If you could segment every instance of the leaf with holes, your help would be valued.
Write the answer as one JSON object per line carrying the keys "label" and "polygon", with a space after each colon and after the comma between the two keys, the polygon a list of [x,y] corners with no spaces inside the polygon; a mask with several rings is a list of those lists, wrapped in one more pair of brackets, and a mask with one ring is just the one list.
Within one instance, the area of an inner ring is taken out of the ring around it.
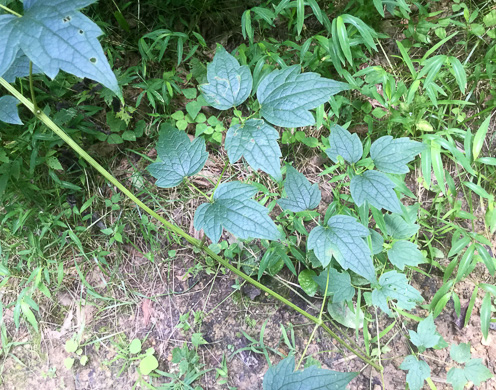
{"label": "leaf with holes", "polygon": [[349,382],[359,374],[352,372],[347,373],[328,370],[319,368],[315,366],[311,366],[301,371],[295,371],[295,358],[292,356],[281,361],[276,365],[270,367],[264,376],[263,383],[263,390],[291,390],[295,389],[304,390],[345,390]]}
{"label": "leaf with holes", "polygon": [[379,209],[383,208],[392,212],[401,213],[401,205],[393,189],[395,185],[384,173],[371,170],[360,175],[354,176],[351,181],[350,186],[351,195],[357,206],[361,206],[366,200],[375,207]]}
{"label": "leaf with holes", "polygon": [[162,188],[170,188],[179,185],[186,176],[190,176],[199,172],[205,164],[208,157],[205,146],[205,142],[203,138],[196,138],[192,143],[186,133],[175,128],[169,124],[165,124],[161,126],[160,136],[156,148],[159,159],[160,160],[148,166],[147,169],[157,180],[156,185]]}
{"label": "leaf with holes", "polygon": [[257,96],[258,100],[261,105],[261,115],[272,124],[283,127],[299,127],[313,125],[316,121],[309,110],[313,109],[328,101],[331,96],[345,90],[349,90],[349,85],[345,83],[323,78],[319,74],[311,72],[300,74],[301,68],[299,64],[280,70],[274,70],[261,80],[257,90]]}
{"label": "leaf with holes", "polygon": [[0,99],[0,121],[7,123],[12,124],[22,125],[23,123],[20,118],[18,112],[17,105],[19,102],[15,97],[11,96],[2,96]]}
{"label": "leaf with holes", "polygon": [[241,66],[238,61],[221,46],[218,46],[213,61],[207,67],[207,76],[208,84],[201,85],[200,88],[206,101],[215,108],[221,110],[225,110],[239,105],[247,99],[251,92],[253,81],[248,65]]}
{"label": "leaf with holes", "polygon": [[331,132],[329,138],[330,148],[325,151],[329,158],[335,163],[338,161],[337,157],[340,156],[349,163],[353,164],[360,160],[363,154],[363,146],[357,134],[351,134],[349,131],[338,125],[333,125],[330,130]]}
{"label": "leaf with holes", "polygon": [[384,312],[390,315],[392,314],[388,306],[388,300],[396,300],[398,307],[409,311],[415,307],[417,302],[424,301],[420,293],[408,283],[406,276],[395,271],[391,271],[383,274],[379,280],[379,286],[372,291],[372,303],[376,306],[380,307]]}
{"label": "leaf with holes", "polygon": [[198,230],[203,229],[205,233],[214,243],[218,242],[224,228],[241,239],[256,238],[275,240],[280,239],[281,235],[273,221],[268,215],[268,209],[251,199],[257,192],[257,188],[251,185],[238,182],[221,183],[214,193],[212,203],[205,203],[199,206],[195,213],[194,220],[194,227]]}
{"label": "leaf with holes", "polygon": [[251,167],[255,170],[259,169],[271,175],[278,181],[282,180],[280,165],[281,152],[277,140],[280,134],[271,126],[259,119],[249,119],[244,125],[238,124],[231,126],[226,134],[225,145],[231,165],[243,156]]}
{"label": "leaf with holes", "polygon": [[[327,294],[328,296],[332,295],[332,302],[337,303],[347,301],[351,301],[355,293],[355,290],[351,283],[351,278],[349,273],[345,271],[344,272],[340,272],[333,268],[329,268],[318,275],[313,277],[313,280],[319,285],[319,291],[323,294],[325,293],[327,284]],[[328,271],[329,273],[329,280],[328,277]]]}
{"label": "leaf with holes", "polygon": [[288,165],[284,186],[288,198],[279,199],[277,202],[284,210],[288,210],[296,212],[313,209],[317,207],[321,200],[321,192],[317,183],[312,185],[305,176],[292,167]]}
{"label": "leaf with holes", "polygon": [[414,355],[410,355],[405,358],[399,368],[403,370],[409,370],[406,379],[410,390],[420,390],[423,386],[425,379],[430,377],[431,372],[430,368],[426,362],[422,360],[418,360]]}
{"label": "leaf with holes", "polygon": [[0,47],[0,76],[4,75],[14,63],[20,50],[44,73],[52,79],[62,70],[82,78],[86,77],[101,83],[118,95],[121,95],[117,80],[109,65],[98,39],[102,32],[98,26],[77,10],[95,2],[95,0],[68,0],[64,1],[54,0],[25,0],[24,5],[24,15],[20,17],[9,15],[0,15],[0,36],[4,37],[5,44]]}
{"label": "leaf with holes", "polygon": [[401,270],[404,270],[405,266],[416,266],[424,261],[423,255],[414,243],[408,241],[402,240],[394,242],[392,248],[388,250],[387,255],[390,262]]}
{"label": "leaf with holes", "polygon": [[310,233],[307,244],[307,248],[314,251],[315,255],[324,268],[328,266],[333,256],[345,270],[349,269],[372,282],[376,281],[375,270],[370,250],[368,245],[361,237],[366,237],[370,234],[369,230],[350,216],[341,215],[337,215],[330,218],[327,223],[327,227],[319,226],[315,227]]}
{"label": "leaf with holes", "polygon": [[390,136],[383,136],[376,140],[371,146],[370,151],[370,155],[377,169],[387,173],[400,174],[409,172],[409,168],[406,164],[414,159],[416,155],[417,155],[424,150],[425,146],[421,143],[413,141],[406,137],[394,139]]}

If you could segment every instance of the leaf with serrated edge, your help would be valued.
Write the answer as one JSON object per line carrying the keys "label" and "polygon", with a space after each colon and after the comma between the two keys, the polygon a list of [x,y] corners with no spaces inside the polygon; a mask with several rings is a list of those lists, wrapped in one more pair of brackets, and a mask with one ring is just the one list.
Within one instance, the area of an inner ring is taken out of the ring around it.
{"label": "leaf with serrated edge", "polygon": [[452,344],[450,351],[450,357],[458,363],[462,364],[467,362],[471,359],[470,344],[468,343],[462,343],[458,345],[456,344]]}
{"label": "leaf with serrated edge", "polygon": [[244,125],[238,124],[231,126],[226,134],[225,145],[229,159],[231,163],[235,163],[243,156],[251,167],[255,170],[259,169],[271,175],[278,181],[282,180],[280,165],[281,152],[277,140],[280,134],[271,126],[259,119],[249,119]]}
{"label": "leaf with serrated edge", "polygon": [[413,141],[406,137],[394,139],[390,136],[383,136],[376,140],[371,146],[370,151],[370,155],[377,169],[387,173],[400,174],[410,172],[407,163],[413,160],[415,156],[424,150],[425,146],[421,143]]}
{"label": "leaf with serrated edge", "polygon": [[401,270],[404,270],[405,266],[416,266],[421,263],[423,263],[424,258],[422,254],[415,244],[411,242],[403,240],[398,241],[394,242],[392,248],[388,250],[387,255],[390,262]]}
{"label": "leaf with serrated edge", "polygon": [[432,348],[436,346],[442,339],[440,335],[437,331],[434,322],[433,315],[431,314],[420,322],[417,328],[417,331],[409,330],[410,340],[418,348],[420,353],[422,353],[428,348]]}
{"label": "leaf with serrated edge", "polygon": [[20,118],[18,113],[17,104],[20,102],[15,97],[11,96],[2,96],[0,99],[0,121],[7,123],[12,124],[22,125],[23,123]]}
{"label": "leaf with serrated edge", "polygon": [[0,47],[0,75],[4,74],[14,62],[20,49],[43,73],[53,79],[62,70],[82,78],[85,77],[101,83],[118,95],[121,95],[117,80],[97,39],[102,33],[101,29],[93,22],[77,10],[95,2],[95,0],[29,0],[24,2],[24,15],[20,17],[9,15],[0,15],[0,35],[10,44]]}
{"label": "leaf with serrated edge", "polygon": [[295,357],[291,356],[270,367],[264,376],[263,383],[263,390],[293,390],[297,389],[302,390],[345,390],[349,382],[359,374],[352,372],[347,373],[328,370],[319,368],[315,366],[311,366],[301,371],[294,371],[295,367]]}
{"label": "leaf with serrated edge", "polygon": [[257,190],[254,186],[234,181],[234,182],[222,183],[216,190],[214,194],[212,203],[205,203],[199,206],[195,213],[194,220],[194,225],[195,229],[199,230],[203,229],[205,233],[214,243],[218,242],[224,228],[241,239],[256,238],[275,240],[282,238],[272,219],[268,215],[268,209],[258,203],[250,198],[256,194]]}
{"label": "leaf with serrated edge", "polygon": [[393,182],[383,173],[377,171],[369,170],[360,175],[354,176],[351,181],[350,186],[351,195],[357,206],[361,206],[366,201],[378,209],[382,209],[383,208],[392,212],[401,213],[401,205],[393,189],[395,186]]}
{"label": "leaf with serrated edge", "polygon": [[463,390],[468,381],[467,380],[465,376],[464,370],[457,367],[453,367],[448,371],[446,381],[452,385],[454,390]]}
{"label": "leaf with serrated edge", "polygon": [[[2,77],[9,83],[13,83],[17,77],[24,77],[29,75],[29,64],[30,62],[27,56],[20,50],[19,50],[15,59],[10,68],[6,71]],[[33,64],[32,74],[42,73],[41,69],[34,65]]]}
{"label": "leaf with serrated edge", "polygon": [[179,185],[186,176],[190,176],[199,172],[203,167],[208,157],[205,146],[205,142],[203,138],[196,138],[192,143],[186,133],[175,128],[169,124],[165,124],[161,126],[160,136],[156,148],[160,160],[148,166],[147,169],[157,180],[156,185],[162,188],[170,188]]}
{"label": "leaf with serrated edge", "polygon": [[313,209],[317,207],[321,200],[321,192],[317,183],[312,185],[304,175],[292,167],[288,165],[284,186],[288,198],[279,199],[277,202],[282,209],[296,212]]}
{"label": "leaf with serrated edge", "polygon": [[245,101],[250,95],[253,83],[252,75],[248,66],[246,65],[241,66],[238,61],[221,46],[218,46],[213,61],[207,65],[207,76],[208,84],[199,85],[206,101],[215,108],[221,110],[225,110],[239,105]]}
{"label": "leaf with serrated edge", "polygon": [[318,226],[313,229],[308,237],[307,248],[314,251],[315,255],[319,260],[324,268],[328,266],[333,256],[344,269],[350,269],[361,276],[372,282],[376,281],[375,270],[370,250],[368,246],[362,238],[370,234],[367,228],[362,225],[354,218],[350,216],[337,215],[332,217],[328,221],[328,227]]}
{"label": "leaf with serrated edge", "polygon": [[405,358],[400,366],[400,369],[409,371],[406,377],[407,382],[410,390],[420,390],[423,386],[425,379],[429,378],[431,373],[430,368],[426,362],[422,360],[418,360],[414,355],[410,355]]}
{"label": "leaf with serrated edge", "polygon": [[408,283],[406,276],[395,271],[391,271],[383,274],[379,279],[379,286],[372,291],[372,303],[376,306],[380,307],[384,312],[390,315],[392,314],[388,306],[388,298],[397,301],[397,306],[406,310],[410,310],[414,308],[417,302],[424,301],[420,293]]}
{"label": "leaf with serrated edge", "polygon": [[330,147],[325,151],[329,158],[335,163],[338,161],[337,157],[342,156],[344,160],[351,164],[355,163],[360,160],[363,154],[363,146],[357,134],[351,134],[349,131],[338,125],[333,125],[330,130],[331,132],[329,138]]}
{"label": "leaf with serrated edge", "polygon": [[481,383],[493,377],[491,371],[482,363],[482,359],[471,359],[465,366],[464,371],[465,377],[466,375],[467,380],[473,382],[475,386],[480,386]]}
{"label": "leaf with serrated edge", "polygon": [[319,291],[323,294],[325,293],[327,285],[327,295],[332,295],[332,302],[335,303],[347,301],[351,301],[355,293],[355,290],[352,285],[350,275],[346,271],[340,272],[333,268],[329,268],[329,283],[327,284],[327,276],[328,272],[326,269],[318,275],[313,277],[313,279],[319,286]]}
{"label": "leaf with serrated edge", "polygon": [[409,223],[404,220],[401,215],[395,214],[387,214],[384,218],[386,226],[387,234],[395,239],[406,239],[416,234],[419,229],[419,225],[413,223]]}
{"label": "leaf with serrated edge", "polygon": [[300,65],[294,65],[287,68],[273,71],[261,80],[257,90],[257,96],[258,100],[261,105],[261,115],[272,124],[283,127],[296,127],[309,126],[315,124],[315,119],[309,110],[313,109],[328,101],[331,96],[350,88],[348,84],[324,78],[317,74],[312,72],[300,74],[301,69]]}

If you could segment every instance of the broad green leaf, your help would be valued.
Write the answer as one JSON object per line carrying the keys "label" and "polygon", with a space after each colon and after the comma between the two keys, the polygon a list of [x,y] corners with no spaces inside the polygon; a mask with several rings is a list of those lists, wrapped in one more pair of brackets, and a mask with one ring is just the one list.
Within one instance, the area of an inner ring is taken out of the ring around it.
{"label": "broad green leaf", "polygon": [[366,200],[375,207],[379,209],[383,208],[392,212],[401,213],[401,205],[395,192],[393,189],[395,186],[393,182],[383,173],[377,171],[369,170],[360,175],[354,176],[351,181],[350,185],[351,195],[357,206],[361,206]]}
{"label": "broad green leaf", "polygon": [[[14,61],[8,70],[2,76],[7,82],[11,83],[15,82],[16,78],[20,77],[24,77],[29,75],[29,64],[30,62],[27,56],[20,50],[19,50]],[[35,65],[33,65],[32,73],[35,74],[41,73],[41,69],[40,69]]]}
{"label": "broad green leaf", "polygon": [[481,125],[477,131],[474,137],[473,142],[472,152],[474,160],[478,160],[477,159],[483,146],[489,127],[491,116],[488,116]]}
{"label": "broad green leaf", "polygon": [[[332,295],[332,302],[337,303],[347,301],[351,301],[355,293],[355,290],[351,283],[351,277],[347,271],[339,272],[333,268],[328,268],[315,277],[314,275],[313,280],[319,285],[319,291],[323,294],[325,293],[327,285],[327,294],[328,296]],[[329,272],[329,279],[328,286],[327,284],[328,276],[326,276]]]}
{"label": "broad green leaf", "polygon": [[77,342],[74,339],[70,338],[72,339],[68,339],[65,344],[65,349],[68,353],[72,353],[76,352],[79,346]]}
{"label": "broad green leaf", "polygon": [[281,152],[277,140],[280,134],[271,126],[259,119],[249,119],[244,125],[238,124],[230,127],[226,135],[225,144],[229,159],[231,163],[235,163],[243,156],[251,167],[255,170],[259,169],[271,175],[278,181],[282,180],[280,165]]}
{"label": "broad green leaf", "polygon": [[331,132],[329,138],[330,147],[325,152],[332,161],[336,163],[339,155],[346,161],[351,164],[355,163],[360,160],[363,154],[363,146],[357,134],[351,134],[349,131],[338,125],[333,125],[330,130]]}
{"label": "broad green leaf", "polygon": [[462,343],[458,345],[456,344],[452,344],[450,351],[450,357],[458,363],[462,364],[467,362],[471,359],[470,344],[468,343]]}
{"label": "broad green leaf", "polygon": [[452,384],[454,390],[463,390],[465,386],[466,383],[468,382],[465,376],[464,370],[457,367],[453,367],[448,371],[446,380],[448,384],[449,383]]}
{"label": "broad green leaf", "polygon": [[400,174],[410,172],[407,163],[411,161],[425,148],[423,144],[415,141],[413,141],[406,137],[394,139],[390,136],[383,136],[375,141],[370,148],[370,155],[377,169],[387,173]]}
{"label": "broad green leaf", "polygon": [[156,185],[163,188],[169,188],[179,185],[185,177],[193,175],[199,172],[203,167],[208,157],[205,146],[205,142],[203,138],[196,138],[192,143],[185,131],[181,131],[166,123],[162,125],[158,142],[156,148],[159,159],[158,161],[148,166],[147,169],[157,180]]}
{"label": "broad green leaf", "polygon": [[316,122],[313,116],[309,111],[328,101],[331,96],[350,88],[348,84],[324,78],[315,73],[306,73],[300,74],[301,69],[299,65],[294,65],[287,68],[273,71],[261,80],[257,90],[257,97],[261,107],[260,114],[267,120],[275,125],[283,127],[299,127],[312,125]]}
{"label": "broad green leaf", "polygon": [[[336,321],[342,325],[352,329],[359,329],[363,327],[364,313],[360,308],[354,308],[354,311],[351,310],[347,303],[343,302],[338,303],[328,303],[327,309],[330,316]],[[358,309],[358,313],[356,312]]]}
{"label": "broad green leaf", "polygon": [[312,185],[304,175],[292,167],[288,165],[284,186],[288,198],[279,199],[277,202],[282,209],[297,212],[313,209],[317,207],[321,200],[321,192],[317,183]]}
{"label": "broad green leaf", "polygon": [[432,314],[431,314],[420,322],[417,328],[417,331],[409,330],[410,340],[414,345],[416,345],[420,353],[423,353],[426,349],[435,347],[443,339],[437,331],[434,323],[434,319]]}
{"label": "broad green leaf", "polygon": [[472,382],[476,386],[480,386],[481,383],[493,377],[491,371],[482,363],[482,359],[472,359],[465,365],[464,372],[465,376],[467,380]]}
{"label": "broad green leaf", "polygon": [[314,271],[312,270],[306,269],[299,273],[298,277],[298,281],[301,287],[306,294],[312,297],[316,294],[317,291],[319,286],[318,285],[313,279],[316,275]]}
{"label": "broad green leaf", "polygon": [[0,76],[4,74],[14,62],[20,49],[43,73],[53,79],[62,70],[82,78],[86,77],[101,83],[118,95],[121,95],[117,80],[97,39],[102,33],[101,29],[93,22],[77,10],[96,2],[92,0],[70,0],[62,2],[58,0],[30,0],[24,2],[24,14],[21,18],[11,15],[0,15],[0,35],[10,44],[0,47]]}
{"label": "broad green leaf", "polygon": [[22,125],[23,123],[20,118],[18,113],[17,104],[20,102],[14,97],[9,95],[0,97],[0,121],[7,123],[12,124]]}
{"label": "broad green leaf", "polygon": [[148,355],[145,357],[140,361],[139,368],[142,375],[148,375],[154,370],[158,368],[158,362],[154,355]]}
{"label": "broad green leaf", "polygon": [[270,367],[264,376],[263,383],[263,390],[345,390],[348,383],[359,374],[354,372],[346,373],[338,372],[319,368],[315,366],[311,366],[301,371],[295,371],[295,357],[291,356]]}
{"label": "broad green leaf", "polygon": [[400,369],[409,371],[406,377],[407,382],[410,390],[418,390],[422,389],[425,379],[429,378],[431,373],[430,367],[426,362],[422,360],[418,360],[414,355],[410,355],[405,358],[400,366]]}
{"label": "broad green leaf", "polygon": [[74,364],[75,360],[75,359],[71,357],[67,357],[69,358],[64,359],[64,365],[68,370],[72,368]]}
{"label": "broad green leaf", "polygon": [[129,346],[129,352],[132,354],[137,354],[142,351],[141,350],[142,347],[141,342],[139,339],[136,338],[132,340]]}
{"label": "broad green leaf", "polygon": [[415,244],[409,241],[399,240],[394,243],[391,249],[387,251],[388,258],[392,264],[399,268],[400,270],[404,270],[405,266],[416,266],[419,264],[425,262],[422,254]]}
{"label": "broad green leaf", "polygon": [[413,223],[409,223],[405,221],[401,215],[397,214],[386,214],[384,218],[386,226],[386,230],[388,235],[395,239],[405,239],[409,238],[417,233],[419,229],[419,225]]}
{"label": "broad green leaf", "polygon": [[381,234],[376,231],[372,229],[369,229],[369,230],[371,237],[372,250],[372,254],[378,254],[382,252],[383,250],[384,239]]}
{"label": "broad green leaf", "polygon": [[238,61],[221,46],[218,46],[213,61],[207,67],[207,76],[208,84],[199,85],[206,101],[215,108],[221,110],[225,110],[239,105],[245,101],[249,96],[251,92],[253,81],[248,65],[241,66]]}
{"label": "broad green leaf", "polygon": [[424,301],[420,293],[408,283],[406,276],[395,271],[390,271],[383,274],[379,279],[379,286],[372,291],[372,303],[376,306],[380,307],[384,312],[390,315],[392,314],[388,306],[388,298],[397,301],[397,306],[406,310],[410,310],[414,308],[417,302]]}
{"label": "broad green leaf", "polygon": [[361,276],[372,282],[376,280],[375,270],[370,250],[368,246],[361,237],[366,237],[370,234],[367,228],[357,222],[354,217],[342,215],[337,215],[332,217],[328,220],[327,227],[319,226],[315,227],[310,233],[308,238],[307,247],[310,250],[314,250],[316,256],[324,268],[328,266],[333,256],[344,269],[350,269]]}
{"label": "broad green leaf", "polygon": [[257,187],[235,181],[220,184],[213,195],[213,202],[200,205],[195,212],[194,221],[194,225],[195,229],[199,230],[203,229],[205,233],[214,243],[218,242],[224,228],[241,239],[256,238],[275,240],[282,238],[276,226],[272,220],[268,215],[268,209],[251,199],[257,192]]}

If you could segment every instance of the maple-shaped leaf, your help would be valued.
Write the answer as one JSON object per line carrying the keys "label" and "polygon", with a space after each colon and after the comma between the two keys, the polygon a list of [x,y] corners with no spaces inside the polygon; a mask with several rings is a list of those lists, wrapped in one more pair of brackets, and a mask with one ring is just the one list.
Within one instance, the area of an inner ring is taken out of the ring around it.
{"label": "maple-shaped leaf", "polygon": [[206,101],[215,108],[221,110],[225,110],[237,106],[245,101],[248,97],[252,89],[253,80],[248,65],[241,66],[238,61],[221,46],[218,46],[213,61],[207,65],[207,76],[208,84],[199,85]]}
{"label": "maple-shaped leaf", "polygon": [[19,102],[19,100],[12,96],[2,96],[0,99],[0,121],[7,123],[12,124],[22,125],[23,123],[20,118],[18,112],[17,105]]}
{"label": "maple-shaped leaf", "polygon": [[343,215],[337,215],[330,218],[327,223],[327,227],[319,226],[315,227],[310,233],[307,244],[307,248],[314,251],[315,255],[324,268],[328,266],[333,256],[345,270],[350,269],[361,276],[372,282],[376,281],[375,270],[371,254],[369,247],[362,238],[370,234],[369,230],[352,217]]}
{"label": "maple-shaped leaf", "polygon": [[351,283],[351,278],[349,273],[345,271],[340,272],[333,268],[328,268],[322,272],[317,276],[313,276],[313,280],[318,284],[320,293],[324,294],[327,286],[327,294],[328,296],[332,295],[332,302],[335,303],[347,301],[351,301],[355,293],[355,290]]}
{"label": "maple-shaped leaf", "polygon": [[251,119],[242,124],[237,124],[230,127],[226,135],[225,144],[230,163],[235,163],[243,156],[251,167],[255,170],[259,169],[271,175],[278,181],[282,180],[280,162],[281,152],[277,140],[280,134],[271,126],[259,119]]}
{"label": "maple-shaped leaf", "polygon": [[195,212],[194,221],[194,225],[195,229],[199,230],[203,229],[206,235],[216,244],[219,240],[224,228],[241,239],[256,238],[275,240],[280,239],[281,235],[273,221],[268,215],[269,210],[251,198],[258,192],[257,188],[251,185],[235,181],[220,184],[213,195],[213,202],[200,205]]}
{"label": "maple-shaped leaf", "polygon": [[330,130],[331,132],[329,138],[330,147],[325,152],[332,161],[336,163],[339,155],[346,161],[351,164],[355,163],[360,160],[363,154],[363,146],[357,134],[351,134],[349,131],[338,125],[333,125]]}
{"label": "maple-shaped leaf", "polygon": [[372,291],[372,303],[376,306],[380,307],[384,312],[390,315],[392,314],[388,306],[388,299],[396,300],[398,307],[409,311],[415,307],[417,302],[424,301],[420,293],[408,283],[406,276],[395,271],[391,271],[383,274],[379,279],[379,286]]}
{"label": "maple-shaped leaf", "polygon": [[203,138],[195,138],[192,143],[187,134],[183,131],[178,130],[169,124],[164,124],[161,128],[159,139],[156,148],[159,159],[160,160],[148,166],[147,169],[157,180],[156,185],[162,188],[170,188],[179,185],[185,177],[193,175],[199,172],[203,167],[208,157],[205,146],[205,142]]}
{"label": "maple-shaped leaf", "polygon": [[415,244],[411,242],[403,240],[398,241],[394,242],[392,248],[388,250],[387,255],[390,262],[401,270],[404,270],[404,266],[416,266],[424,261],[424,258],[422,254]]}
{"label": "maple-shaped leaf", "polygon": [[414,345],[416,345],[420,353],[423,353],[426,349],[435,347],[443,341],[441,335],[437,332],[436,327],[434,323],[434,319],[432,314],[421,321],[418,326],[417,331],[409,330],[410,340]]}
{"label": "maple-shaped leaf", "polygon": [[277,202],[282,209],[296,212],[313,209],[317,207],[321,200],[321,192],[317,183],[312,185],[304,175],[291,166],[288,166],[286,176],[284,183],[284,188],[288,198],[279,199]]}
{"label": "maple-shaped leaf", "polygon": [[371,146],[370,151],[370,155],[377,169],[387,173],[400,174],[410,172],[407,163],[414,159],[414,157],[424,150],[425,146],[421,143],[413,141],[406,137],[393,139],[393,136],[383,136],[376,140]]}
{"label": "maple-shaped leaf", "polygon": [[471,359],[465,366],[464,368],[453,367],[448,371],[446,381],[452,385],[454,390],[463,390],[468,382],[472,382],[476,386],[480,386],[481,383],[493,377],[491,371],[482,363],[482,359]]}
{"label": "maple-shaped leaf", "polygon": [[[15,82],[15,79],[19,77],[24,77],[29,75],[29,65],[30,61],[26,55],[20,50],[19,50],[16,57],[14,61],[8,70],[2,76],[7,82],[11,83]],[[33,64],[32,71],[33,74],[42,73],[41,69],[34,65]]]}
{"label": "maple-shaped leaf", "polygon": [[0,15],[0,33],[5,43],[0,46],[0,76],[7,72],[15,60],[20,49],[43,73],[53,79],[61,69],[82,78],[86,77],[101,83],[118,95],[121,95],[117,80],[113,73],[97,38],[102,34],[101,29],[93,22],[78,10],[95,2],[95,0],[25,0],[24,5],[24,14],[21,18],[13,15]]}
{"label": "maple-shaped leaf", "polygon": [[295,367],[295,357],[291,356],[279,362],[277,365],[270,367],[264,376],[263,383],[263,390],[345,390],[349,382],[359,374],[352,372],[347,373],[328,370],[319,368],[315,366],[311,366],[301,371],[294,371]]}
{"label": "maple-shaped leaf", "polygon": [[405,358],[400,366],[400,369],[409,371],[406,377],[407,382],[410,390],[418,390],[422,389],[425,379],[429,378],[431,373],[430,367],[426,362],[422,360],[418,360],[414,355],[410,355]]}
{"label": "maple-shaped leaf", "polygon": [[366,201],[378,209],[382,209],[383,208],[392,212],[401,213],[401,205],[395,192],[393,189],[395,185],[384,173],[372,170],[369,170],[360,175],[355,176],[351,179],[350,186],[351,195],[357,206],[361,206]]}
{"label": "maple-shaped leaf", "polygon": [[284,69],[274,70],[262,79],[257,89],[257,96],[258,100],[261,105],[261,115],[272,124],[283,127],[299,127],[312,125],[315,123],[315,119],[309,110],[313,109],[328,101],[331,96],[345,90],[349,90],[349,85],[345,83],[323,78],[319,74],[310,72],[301,74],[301,69],[300,65],[294,65]]}

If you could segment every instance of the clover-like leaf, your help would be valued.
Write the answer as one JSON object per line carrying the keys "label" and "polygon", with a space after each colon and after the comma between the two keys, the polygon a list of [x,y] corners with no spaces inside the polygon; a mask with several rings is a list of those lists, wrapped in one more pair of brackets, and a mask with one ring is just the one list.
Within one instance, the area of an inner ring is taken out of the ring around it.
{"label": "clover-like leaf", "polygon": [[317,183],[312,185],[304,175],[291,166],[288,165],[284,186],[287,196],[287,198],[280,199],[276,202],[285,210],[296,212],[313,209],[317,207],[321,200],[321,192]]}
{"label": "clover-like leaf", "polygon": [[206,101],[215,108],[221,110],[225,110],[237,106],[245,101],[251,93],[253,81],[248,65],[241,66],[238,61],[221,46],[218,46],[213,61],[207,65],[207,76],[208,84],[201,85],[200,88]]}
{"label": "clover-like leaf", "polygon": [[205,146],[205,142],[203,138],[196,138],[192,143],[186,133],[175,128],[169,124],[163,124],[161,128],[159,139],[156,148],[159,159],[160,160],[148,166],[147,169],[157,180],[156,185],[163,188],[170,188],[179,185],[186,176],[190,176],[199,172],[205,164],[208,157]]}
{"label": "clover-like leaf", "polygon": [[406,222],[402,216],[398,214],[387,214],[384,218],[386,226],[386,230],[388,235],[395,239],[405,239],[409,238],[417,233],[419,229],[419,225],[410,222]]}
{"label": "clover-like leaf", "polygon": [[409,330],[410,340],[414,345],[416,345],[420,353],[423,353],[426,349],[435,347],[443,340],[441,336],[437,331],[434,323],[434,319],[432,314],[421,321],[417,327],[417,331]]}
{"label": "clover-like leaf", "polygon": [[423,255],[414,243],[408,241],[402,240],[394,242],[392,248],[388,250],[387,255],[390,262],[401,270],[404,270],[405,265],[412,266],[416,266],[424,261]]}
{"label": "clover-like leaf", "polygon": [[275,240],[281,238],[280,233],[272,220],[268,215],[268,209],[258,203],[250,198],[256,194],[257,190],[254,186],[234,181],[220,184],[214,194],[212,203],[204,203],[197,208],[194,218],[194,227],[198,230],[203,229],[205,233],[214,243],[218,242],[224,228],[241,239],[256,238]]}
{"label": "clover-like leaf", "polygon": [[[327,295],[332,295],[332,302],[335,303],[347,301],[351,301],[355,293],[355,290],[351,283],[351,278],[348,272],[340,272],[333,268],[329,268],[321,272],[318,276],[314,276],[313,279],[319,286],[319,291],[324,295],[327,286]],[[329,282],[327,284],[328,276],[329,271]]]}
{"label": "clover-like leaf", "polygon": [[294,371],[295,367],[295,357],[291,356],[270,367],[264,376],[263,383],[263,390],[293,390],[297,389],[302,390],[345,390],[348,383],[359,374],[352,371],[348,373],[322,369],[315,366],[311,366],[301,371]]}
{"label": "clover-like leaf", "polygon": [[294,65],[287,68],[273,71],[263,78],[260,83],[257,90],[257,96],[258,100],[261,105],[261,115],[272,124],[283,127],[299,127],[313,125],[316,121],[309,110],[313,109],[328,101],[331,96],[350,88],[348,84],[324,78],[317,74],[312,72],[300,74],[301,69],[300,65]]}
{"label": "clover-like leaf", "polygon": [[430,367],[426,362],[422,360],[418,360],[414,355],[410,355],[405,358],[400,366],[400,369],[409,371],[406,377],[407,382],[410,390],[420,390],[423,386],[425,379],[429,378],[431,373]]}
{"label": "clover-like leaf", "polygon": [[[8,70],[4,73],[2,77],[9,83],[13,83],[17,77],[24,77],[29,75],[29,65],[30,61],[26,55],[20,50],[19,50],[16,57],[14,61]],[[41,69],[34,65],[33,64],[32,74],[42,73]]]}
{"label": "clover-like leaf", "polygon": [[393,182],[383,173],[377,171],[369,170],[360,175],[354,176],[350,183],[350,189],[352,197],[356,204],[360,207],[366,200],[375,207],[379,209],[383,208],[392,212],[401,213],[401,205],[393,189],[395,186]]}
{"label": "clover-like leaf", "polygon": [[407,163],[414,159],[415,156],[424,150],[425,146],[421,143],[413,141],[406,137],[393,139],[393,136],[383,136],[376,140],[371,146],[370,151],[370,155],[377,169],[387,173],[400,174],[410,172]]}
{"label": "clover-like leaf", "polygon": [[408,283],[406,276],[395,271],[391,271],[383,274],[379,279],[379,286],[372,291],[372,303],[376,306],[380,307],[384,312],[390,315],[392,314],[388,306],[388,299],[397,300],[397,306],[406,310],[410,310],[414,308],[417,302],[424,301],[420,293]]}
{"label": "clover-like leaf", "polygon": [[22,125],[23,123],[20,118],[18,112],[17,105],[19,102],[19,100],[12,96],[7,95],[0,97],[0,121],[7,123],[12,124]]}
{"label": "clover-like leaf", "polygon": [[361,276],[372,282],[376,280],[374,265],[369,247],[362,238],[370,234],[369,230],[350,216],[337,215],[329,218],[327,227],[319,226],[315,227],[310,233],[307,244],[307,248],[314,251],[316,256],[324,268],[328,266],[333,256],[344,269],[350,269]]}
{"label": "clover-like leaf", "polygon": [[271,175],[278,181],[282,180],[280,165],[281,152],[277,140],[280,134],[271,126],[259,119],[251,119],[242,124],[237,124],[230,127],[226,135],[225,146],[230,162],[233,163],[239,160],[243,156],[251,167],[255,170],[259,169]]}
{"label": "clover-like leaf", "polygon": [[355,163],[360,160],[363,154],[363,146],[357,134],[351,134],[349,131],[338,125],[333,125],[330,130],[331,132],[329,138],[330,147],[325,151],[329,158],[335,163],[338,161],[337,157],[342,156],[344,160],[351,164]]}
{"label": "clover-like leaf", "polygon": [[24,15],[20,17],[9,15],[0,15],[0,36],[9,44],[2,44],[0,48],[0,76],[7,72],[16,59],[19,49],[44,73],[53,79],[62,70],[80,77],[86,77],[101,83],[117,94],[121,94],[116,78],[97,39],[102,33],[101,29],[93,22],[77,10],[95,2],[95,0],[26,0],[24,4]]}

